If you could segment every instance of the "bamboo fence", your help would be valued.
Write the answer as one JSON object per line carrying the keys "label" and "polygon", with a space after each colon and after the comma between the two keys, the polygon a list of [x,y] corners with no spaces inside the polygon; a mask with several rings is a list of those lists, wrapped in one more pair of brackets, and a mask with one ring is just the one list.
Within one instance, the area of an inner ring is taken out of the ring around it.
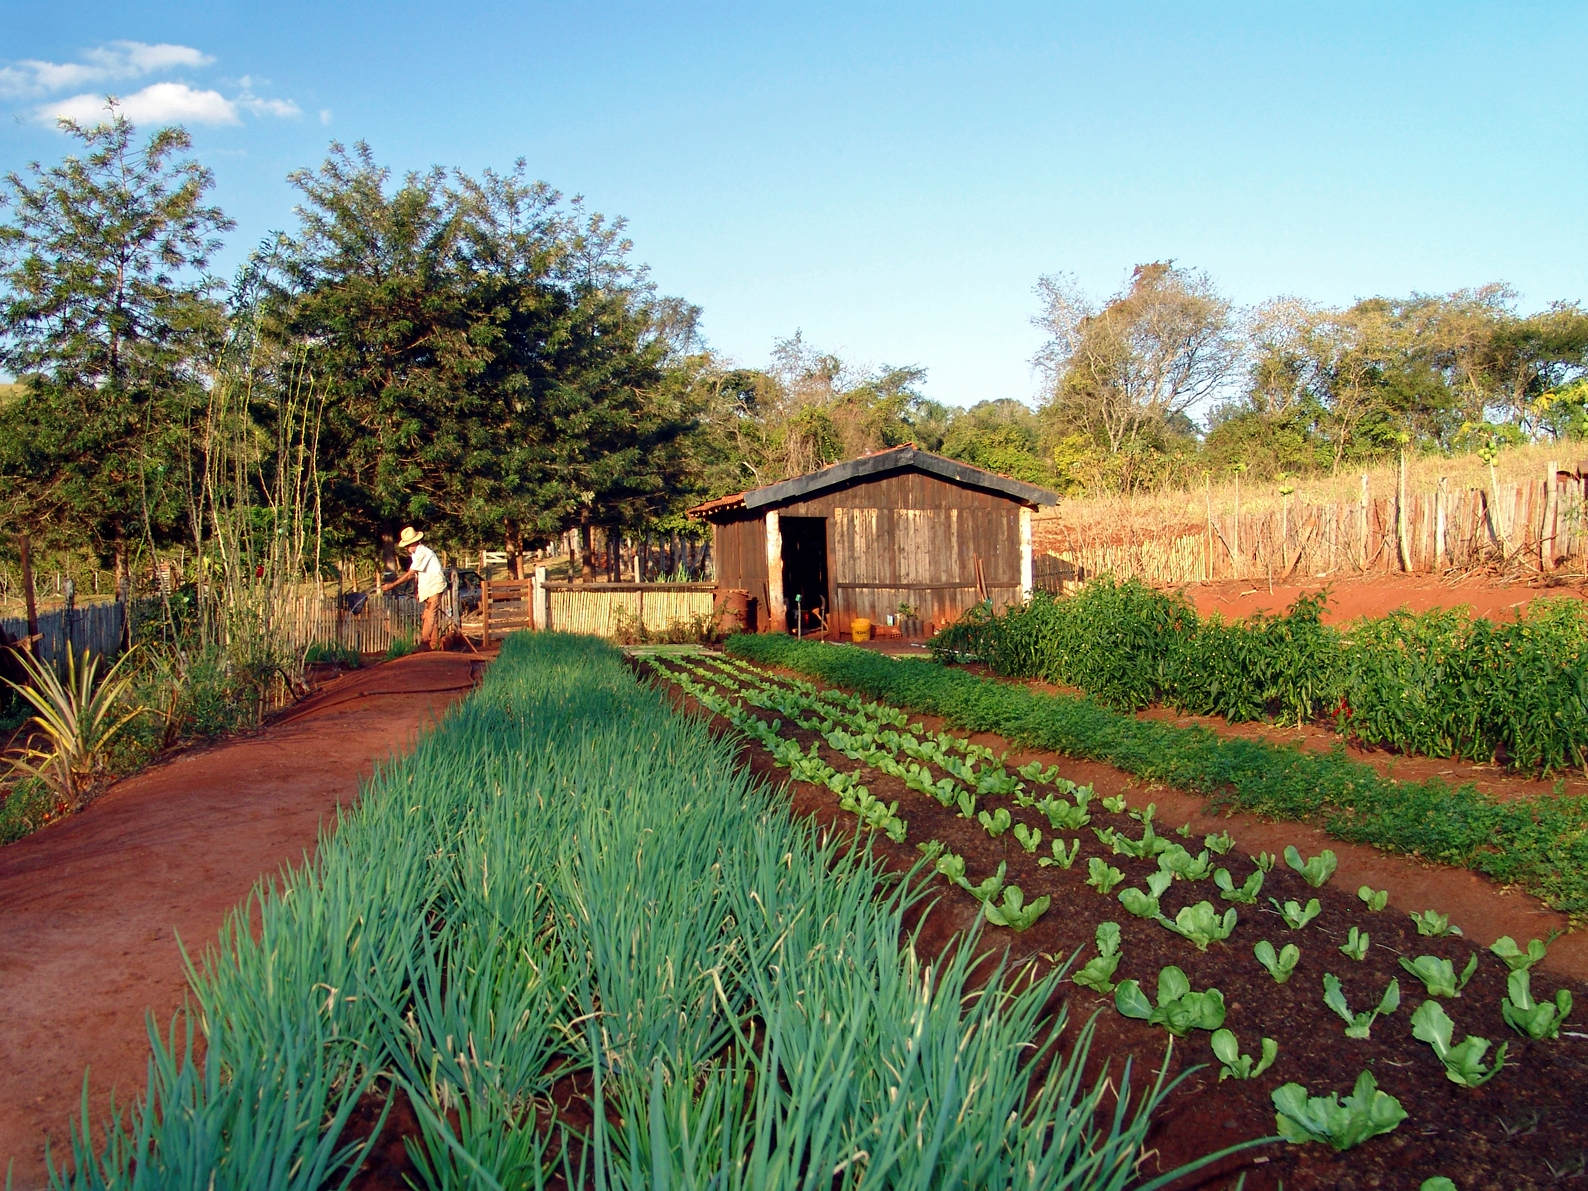
{"label": "bamboo fence", "polygon": [[561,632],[592,634],[615,639],[625,627],[643,627],[646,632],[662,634],[674,626],[712,616],[714,608],[714,585],[693,583],[593,584],[545,583],[549,628]]}
{"label": "bamboo fence", "polygon": [[337,598],[312,595],[286,596],[273,605],[270,612],[276,637],[284,646],[301,652],[313,644],[331,645],[362,654],[384,652],[398,639],[416,640],[422,623],[422,604],[411,598],[370,597],[358,613],[348,612]]}
{"label": "bamboo fence", "polygon": [[1255,512],[1215,511],[1211,503],[1200,525],[1186,517],[1148,528],[1135,519],[1122,519],[1112,527],[1066,522],[1061,513],[1034,517],[1033,536],[1038,555],[1038,587],[1105,574],[1168,585],[1229,579],[1290,579],[1393,572],[1434,573],[1492,567],[1549,572],[1567,560],[1588,559],[1584,476],[1577,471],[1561,472],[1553,464],[1536,480],[1457,490],[1442,482],[1430,490],[1373,494],[1364,475],[1358,499],[1323,502],[1297,499]]}

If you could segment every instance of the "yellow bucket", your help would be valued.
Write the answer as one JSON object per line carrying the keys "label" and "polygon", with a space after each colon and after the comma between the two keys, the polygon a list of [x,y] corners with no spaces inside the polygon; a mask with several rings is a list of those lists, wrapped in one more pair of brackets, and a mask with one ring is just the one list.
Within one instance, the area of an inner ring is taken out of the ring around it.
{"label": "yellow bucket", "polygon": [[870,640],[872,624],[869,620],[864,618],[854,618],[851,622],[851,637],[854,642],[861,642]]}

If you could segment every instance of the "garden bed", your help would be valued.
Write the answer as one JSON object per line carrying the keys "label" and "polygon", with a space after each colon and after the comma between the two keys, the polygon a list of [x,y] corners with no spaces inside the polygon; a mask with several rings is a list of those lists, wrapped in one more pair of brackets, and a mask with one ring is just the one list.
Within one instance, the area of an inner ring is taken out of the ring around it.
{"label": "garden bed", "polygon": [[[1058,795],[1063,787],[1026,780],[1021,796],[980,795],[975,810],[1005,811],[1044,838],[1029,854],[1009,827],[993,838],[985,827],[865,760],[867,748],[829,734],[838,724],[884,713],[810,699],[811,687],[733,662],[652,659],[682,690],[754,734],[798,744],[808,759],[792,765],[853,775],[876,805],[872,843],[896,868],[915,864],[930,840],[963,859],[966,883],[976,884],[1005,866],[1005,879],[1032,899],[1051,897],[1049,910],[1022,932],[991,928],[984,941],[1045,965],[1078,953],[1081,965],[1097,955],[1094,932],[1103,921],[1119,925],[1122,944],[1117,979],[1136,978],[1151,997],[1159,971],[1174,963],[1197,989],[1220,988],[1242,1052],[1257,1055],[1262,1036],[1279,1042],[1277,1061],[1257,1079],[1220,1081],[1207,1030],[1194,1030],[1175,1047],[1174,1068],[1211,1062],[1176,1093],[1151,1138],[1166,1165],[1239,1139],[1266,1136],[1276,1128],[1272,1092],[1285,1083],[1300,1082],[1314,1095],[1348,1092],[1364,1069],[1411,1114],[1395,1131],[1338,1155],[1321,1144],[1272,1144],[1253,1154],[1230,1159],[1206,1182],[1223,1183],[1244,1167],[1250,1187],[1416,1186],[1421,1179],[1443,1174],[1462,1188],[1551,1186],[1579,1171],[1588,1148],[1588,1116],[1579,1091],[1588,1084],[1588,1036],[1579,1017],[1555,1040],[1519,1036],[1501,1017],[1509,970],[1496,956],[1461,937],[1423,937],[1405,913],[1369,910],[1351,888],[1313,887],[1281,860],[1265,876],[1257,905],[1232,905],[1209,880],[1174,882],[1161,898],[1165,916],[1203,900],[1239,916],[1228,942],[1211,942],[1203,952],[1153,919],[1131,916],[1117,898],[1120,888],[1142,888],[1156,864],[1113,853],[1092,830],[1112,828],[1141,838],[1149,795],[1132,794],[1121,812],[1105,810],[1100,796],[1088,802],[1089,823],[1059,835],[1082,843],[1070,869],[1037,863],[1051,852],[1053,829],[1042,808],[1019,806],[1019,797]],[[1431,1047],[1413,1037],[1409,1021],[1424,1000],[1436,1000],[1456,1022],[1456,1039],[1472,1033],[1509,1047],[1504,1068],[1480,1088],[1451,1083]],[[1111,997],[1069,984],[1075,1017],[1099,1010],[1098,1053],[1116,1050],[1150,1063],[1160,1058],[1167,1033],[1120,1016]],[[1375,1022],[1367,1040],[1345,1038],[1345,1024],[1324,1002],[1323,973],[1335,975],[1351,1011],[1368,1010],[1397,979],[1404,1003]],[[1480,962],[1460,998],[1432,998],[1398,960],[1427,956],[1450,961],[1458,975],[1474,953]],[[832,822],[858,823],[827,785],[795,781],[794,806]],[[1288,983],[1277,984],[1252,954],[1258,939],[1299,945],[1302,955]],[[944,881],[938,931],[970,924],[979,906],[970,893]],[[1318,898],[1319,916],[1293,931],[1266,899],[1303,903]],[[1125,881],[1105,897],[1085,884],[1093,857],[1120,870]],[[1211,857],[1241,885],[1257,867],[1237,842],[1227,854]],[[1018,765],[1067,765],[1051,755],[1016,750],[1003,765],[1007,775]],[[1353,925],[1372,938],[1362,961],[1340,953]],[[932,781],[956,780],[939,765],[893,753],[893,763],[921,764]],[[1167,839],[1200,853],[1202,842],[1173,835],[1174,823],[1154,823]],[[1551,995],[1563,982],[1538,970],[1533,991]],[[913,716],[913,736],[922,741],[942,724]],[[818,728],[812,711],[789,713],[799,704],[830,711]],[[773,757],[757,745],[762,770]]]}

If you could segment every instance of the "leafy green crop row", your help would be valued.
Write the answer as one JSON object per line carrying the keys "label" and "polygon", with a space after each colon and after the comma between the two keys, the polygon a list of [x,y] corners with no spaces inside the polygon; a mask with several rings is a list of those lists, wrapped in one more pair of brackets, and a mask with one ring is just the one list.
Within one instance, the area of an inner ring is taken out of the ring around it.
{"label": "leafy green crop row", "polygon": [[1240,722],[1274,716],[1286,722],[1332,721],[1340,732],[1365,742],[1437,757],[1502,758],[1514,768],[1545,771],[1588,764],[1588,607],[1577,598],[1538,602],[1511,623],[1471,617],[1463,610],[1399,612],[1339,629],[1321,623],[1325,595],[1303,597],[1281,616],[1258,614],[1238,622],[1199,617],[1184,594],[1160,592],[1133,580],[1120,584],[1104,576],[1064,600],[1039,593],[1030,603],[995,616],[976,610],[933,640],[937,656],[968,654],[986,659],[998,673],[1074,686],[1112,708],[1131,711],[1157,703]]}
{"label": "leafy green crop row", "polygon": [[1047,694],[920,661],[901,661],[852,647],[797,641],[779,636],[742,634],[730,638],[726,649],[740,656],[786,668],[917,712],[938,715],[966,730],[996,732],[1019,743],[1105,762],[1142,777],[1212,797],[1218,803],[1268,816],[1318,824],[1340,839],[1364,843],[1482,872],[1504,883],[1515,883],[1576,918],[1588,916],[1588,808],[1581,799],[1561,794],[1504,803],[1486,797],[1470,786],[1452,787],[1440,781],[1396,783],[1338,750],[1326,756],[1256,740],[1224,739],[1202,728],[1181,728],[1112,711],[1089,699]]}
{"label": "leafy green crop row", "polygon": [[[1066,1018],[1048,1015],[1063,976],[970,972],[978,947],[958,947],[941,963],[915,953],[905,923],[919,886],[882,877],[866,850],[829,841],[735,764],[735,747],[636,682],[615,650],[591,639],[524,633],[509,639],[481,690],[370,783],[363,799],[304,867],[257,889],[192,975],[193,1010],[154,1043],[147,1094],[110,1128],[103,1148],[76,1134],[70,1171],[52,1174],[55,1188],[345,1188],[368,1148],[343,1133],[360,1100],[405,1091],[421,1129],[406,1141],[422,1189],[540,1187],[555,1174],[571,1185],[617,1188],[924,1187],[932,1186],[1120,1188],[1136,1185],[1149,1119],[1166,1088],[1129,1096],[1128,1070],[1081,1081],[1090,1027],[1060,1036]],[[543,1119],[555,1083],[569,1077],[591,1090],[592,1132],[578,1136]]]}

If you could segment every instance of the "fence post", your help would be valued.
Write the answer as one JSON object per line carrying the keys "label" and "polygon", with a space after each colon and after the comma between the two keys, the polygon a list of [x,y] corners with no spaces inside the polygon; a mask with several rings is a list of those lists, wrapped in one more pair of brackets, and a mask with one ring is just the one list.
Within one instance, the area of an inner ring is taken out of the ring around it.
{"label": "fence post", "polygon": [[1547,465],[1545,495],[1544,521],[1541,533],[1541,566],[1546,571],[1555,570],[1555,548],[1558,508],[1558,461],[1550,460]]}
{"label": "fence post", "polygon": [[549,629],[549,595],[546,589],[547,566],[539,565],[534,568],[533,579],[531,609],[532,626],[535,630],[542,631]]}
{"label": "fence post", "polygon": [[480,601],[482,620],[482,648],[488,648],[490,644],[490,582],[482,577]]}

